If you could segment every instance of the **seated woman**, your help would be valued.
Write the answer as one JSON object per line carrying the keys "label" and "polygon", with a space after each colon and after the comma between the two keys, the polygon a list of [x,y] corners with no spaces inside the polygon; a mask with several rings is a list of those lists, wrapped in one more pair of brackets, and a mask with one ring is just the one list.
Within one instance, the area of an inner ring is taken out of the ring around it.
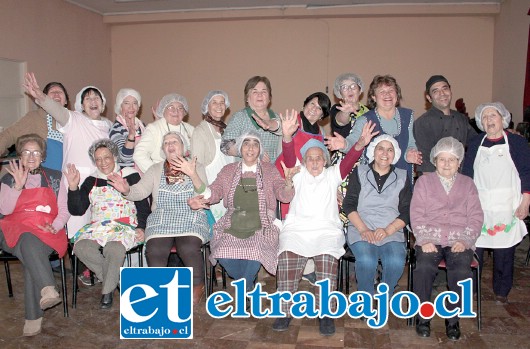
{"label": "seated woman", "polygon": [[206,178],[203,166],[194,161],[188,162],[183,155],[188,152],[188,144],[180,133],[175,131],[170,131],[162,137],[162,150],[166,160],[155,164],[149,168],[137,184],[130,186],[128,182],[116,173],[109,175],[110,184],[120,192],[129,200],[142,200],[152,194],[151,213],[148,218],[145,231],[146,251],[146,258],[149,267],[166,267],[171,250],[175,246],[178,255],[186,267],[193,267],[193,303],[198,305],[204,293],[205,283],[203,276],[204,264],[200,247],[209,240],[209,227],[204,210],[191,210],[186,201],[196,194],[202,193],[205,188]]}
{"label": "seated woman", "polygon": [[[456,284],[462,280],[473,277],[470,268],[476,241],[480,234],[484,217],[477,189],[472,179],[457,172],[464,156],[464,147],[460,142],[451,137],[446,137],[439,140],[430,152],[430,161],[436,166],[436,172],[423,174],[416,183],[410,207],[411,224],[416,240],[415,252],[416,256],[416,266],[414,270],[414,291],[418,296],[421,302],[431,301],[431,294],[434,280],[438,271],[438,265],[441,260],[446,259],[448,285],[449,291],[460,292],[460,287]],[[459,318],[456,316],[446,320],[446,336],[452,340],[458,340],[460,336]],[[416,332],[421,337],[430,337],[430,320],[418,316],[416,326]],[[447,309],[452,310],[461,306],[460,298],[457,303],[447,303]]]}
{"label": "seated woman", "polygon": [[56,289],[55,279],[49,261],[49,255],[55,250],[62,258],[66,252],[67,246],[67,240],[64,226],[70,216],[67,209],[65,188],[60,186],[61,172],[42,167],[41,163],[46,159],[46,141],[36,134],[27,134],[18,138],[16,144],[16,150],[20,158],[19,162],[12,160],[7,168],[8,173],[1,178],[0,201],[0,213],[5,216],[0,221],[0,248],[5,251],[14,255],[20,260],[24,268],[25,304],[25,323],[23,331],[23,336],[33,336],[39,334],[41,330],[43,311],[60,303],[61,299]]}
{"label": "seated woman", "polygon": [[[292,178],[295,190],[295,194],[290,206],[280,237],[277,283],[279,292],[296,292],[305,266],[309,258],[314,258],[317,281],[328,279],[330,283],[330,290],[336,289],[338,259],[344,254],[344,237],[337,202],[337,187],[350,172],[354,165],[361,155],[365,145],[369,144],[374,134],[372,130],[376,125],[370,122],[365,125],[362,134],[357,143],[340,164],[325,168],[330,162],[329,154],[325,146],[321,141],[310,138],[300,150],[303,160],[303,165],[299,174],[295,174]],[[294,161],[286,157],[294,157],[296,144],[292,141],[288,142],[294,133],[289,124],[296,118],[288,116],[282,123],[284,141],[283,150],[288,166]],[[335,333],[334,319],[327,317],[319,318],[321,335],[331,335]],[[283,318],[278,318],[273,325],[273,331],[283,331],[287,330],[291,320],[290,316]],[[291,303],[282,303],[282,310],[288,315]],[[320,298],[318,286],[315,293],[316,305]]]}
{"label": "seated woman", "polygon": [[102,139],[93,143],[88,152],[97,169],[91,176],[87,177],[79,189],[80,175],[74,164],[67,164],[65,175],[69,185],[68,196],[68,210],[73,215],[82,215],[89,209],[91,213],[91,222],[80,229],[73,238],[74,244],[73,252],[96,276],[103,284],[100,305],[103,310],[112,307],[114,291],[118,285],[120,269],[124,262],[126,251],[144,241],[144,231],[149,210],[149,205],[147,200],[132,202],[123,198],[121,194],[113,188],[108,186],[107,179],[109,174],[119,172],[131,186],[140,180],[140,175],[131,167],[126,167],[121,170],[118,165],[119,152],[116,144],[109,139]]}
{"label": "seated woman", "polygon": [[[190,206],[196,208],[201,207],[206,208],[205,200],[214,205],[222,199],[228,211],[213,227],[214,234],[210,244],[211,251],[210,260],[214,266],[218,260],[231,278],[236,279],[245,278],[247,290],[252,290],[259,270],[262,265],[271,274],[276,275],[279,227],[275,224],[277,201],[289,202],[295,193],[291,181],[283,179],[273,163],[260,161],[264,151],[261,139],[257,132],[253,130],[249,130],[238,138],[236,146],[242,161],[226,165],[220,172],[216,179],[206,190],[203,196],[196,197],[190,201]],[[289,172],[285,175],[289,179]]]}
{"label": "seated woman", "polygon": [[409,221],[409,210],[412,193],[406,170],[394,167],[402,152],[397,141],[389,135],[384,134],[375,138],[367,148],[366,153],[369,163],[365,165],[359,165],[350,176],[347,192],[344,202],[343,208],[350,222],[347,229],[347,242],[355,258],[355,272],[357,280],[358,291],[364,291],[372,295],[374,294],[374,281],[379,259],[383,269],[381,282],[388,284],[390,294],[392,294],[403,272],[406,254],[405,239],[403,229]]}

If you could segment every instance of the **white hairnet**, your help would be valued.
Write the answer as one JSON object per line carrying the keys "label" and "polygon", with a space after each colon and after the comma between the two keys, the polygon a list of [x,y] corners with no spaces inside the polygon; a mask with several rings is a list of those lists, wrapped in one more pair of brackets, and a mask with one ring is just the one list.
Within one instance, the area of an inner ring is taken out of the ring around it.
{"label": "white hairnet", "polygon": [[228,97],[227,93],[221,90],[213,90],[208,92],[208,93],[204,98],[201,105],[201,111],[203,115],[206,115],[208,111],[208,106],[213,97],[218,96],[223,96],[225,101],[226,108],[228,109],[230,106],[230,101]]}
{"label": "white hairnet", "polygon": [[167,137],[174,136],[180,139],[181,142],[183,146],[182,154],[179,154],[184,157],[187,153],[189,149],[189,145],[185,138],[180,132],[174,131],[169,131],[164,135],[162,140],[160,153],[163,159],[167,159],[166,158],[163,148],[164,148],[164,142]]}
{"label": "white hairnet", "polygon": [[249,139],[256,139],[259,143],[260,147],[259,156],[260,159],[264,151],[262,141],[259,134],[256,131],[252,130],[248,130],[248,131],[242,134],[236,141],[236,148],[238,152],[238,156],[241,156],[241,150],[244,140]]}
{"label": "white hairnet", "polygon": [[475,111],[475,120],[477,125],[480,130],[485,131],[482,124],[481,120],[484,109],[489,108],[493,108],[497,110],[501,116],[503,121],[503,128],[507,128],[511,120],[511,116],[510,113],[504,105],[500,102],[492,102],[490,103],[485,103],[478,106]]}
{"label": "white hairnet", "polygon": [[311,138],[303,145],[300,151],[303,159],[305,159],[306,152],[310,149],[313,148],[318,148],[322,150],[327,165],[331,164],[330,163],[330,157],[329,152],[325,145],[320,141],[316,139],[312,138]]}
{"label": "white hairnet", "polygon": [[164,96],[160,101],[156,110],[156,115],[158,118],[162,118],[165,110],[170,103],[176,102],[181,103],[187,115],[189,108],[188,103],[185,97],[179,94],[175,93],[171,93]]}
{"label": "white hairnet", "polygon": [[430,162],[435,166],[435,159],[440,153],[445,152],[449,153],[453,155],[458,159],[459,163],[462,162],[464,155],[464,147],[461,142],[456,139],[452,137],[445,137],[441,138],[431,150],[430,155]]}
{"label": "white hairnet", "polygon": [[361,78],[357,75],[353,73],[343,73],[338,76],[335,80],[334,85],[334,93],[337,98],[341,99],[342,97],[340,87],[346,80],[351,80],[359,86],[361,92],[365,91],[364,90],[364,84]]}
{"label": "white hairnet", "polygon": [[379,136],[372,140],[372,141],[368,146],[366,150],[366,155],[370,164],[374,159],[374,154],[376,146],[382,141],[388,141],[393,144],[394,152],[394,158],[392,162],[392,164],[396,164],[399,159],[400,159],[401,155],[401,150],[398,143],[392,136],[385,134]]}
{"label": "white hairnet", "polygon": [[102,106],[103,110],[105,109],[106,101],[106,99],[102,91],[98,88],[94,86],[89,85],[84,87],[80,90],[76,96],[74,107],[75,111],[79,112],[83,112],[83,107],[81,97],[83,93],[86,89],[91,88],[98,90],[100,92],[102,100]]}
{"label": "white hairnet", "polygon": [[131,96],[133,97],[137,100],[139,108],[141,105],[141,97],[138,91],[135,90],[130,88],[123,88],[118,91],[116,98],[114,111],[116,115],[119,115],[121,111],[121,106],[123,102],[123,101],[126,97]]}

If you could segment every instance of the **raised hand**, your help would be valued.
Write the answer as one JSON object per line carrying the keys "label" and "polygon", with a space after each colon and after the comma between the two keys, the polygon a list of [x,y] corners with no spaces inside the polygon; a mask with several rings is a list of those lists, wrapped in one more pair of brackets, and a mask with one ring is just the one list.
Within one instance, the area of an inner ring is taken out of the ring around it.
{"label": "raised hand", "polygon": [[161,100],[157,100],[157,102],[153,105],[151,109],[153,117],[153,118],[155,121],[159,118],[161,118],[164,116],[162,115],[157,115],[156,111],[158,108],[160,101]]}
{"label": "raised hand", "polygon": [[411,148],[407,151],[406,156],[406,158],[405,158],[408,163],[413,163],[419,165],[421,165],[423,161],[422,157],[422,153],[416,149]]}
{"label": "raised hand", "polygon": [[9,163],[9,167],[6,169],[8,173],[12,175],[15,181],[15,189],[20,191],[21,190],[22,190],[26,183],[29,171],[28,169],[25,169],[23,165],[19,162],[15,160],[10,160]]}
{"label": "raised hand", "polygon": [[346,147],[346,139],[339,134],[340,133],[334,132],[334,136],[329,136],[324,139],[324,143],[330,151],[333,151],[343,149]]}
{"label": "raised hand", "polygon": [[209,203],[209,199],[204,199],[204,195],[197,195],[199,196],[192,197],[187,200],[187,204],[194,210],[203,209],[209,209],[210,207]]}
{"label": "raised hand", "polygon": [[287,187],[292,187],[292,179],[294,175],[300,172],[300,166],[296,166],[291,168],[287,168],[284,162],[282,160],[280,163],[282,167],[285,177],[285,182]]}
{"label": "raised hand", "polygon": [[264,119],[262,118],[254,112],[253,111],[252,116],[253,118],[260,127],[265,130],[272,130],[270,129],[276,130],[278,125],[279,121],[275,119]]}
{"label": "raised hand", "polygon": [[287,109],[284,117],[280,112],[281,125],[284,142],[290,142],[294,133],[298,130],[299,126],[297,115],[298,115],[297,111],[293,108],[290,113]]}
{"label": "raised hand", "polygon": [[78,189],[78,188],[80,181],[80,174],[75,165],[70,163],[66,165],[66,169],[63,172],[63,173],[67,180],[69,187],[69,189],[73,191]]}
{"label": "raised hand", "polygon": [[136,134],[136,127],[135,120],[134,116],[133,118],[126,117],[126,127],[128,131],[128,138],[134,138]]}
{"label": "raised hand", "polygon": [[130,188],[128,182],[117,173],[113,172],[107,176],[107,183],[116,189],[116,190],[125,195],[129,194]]}
{"label": "raised hand", "polygon": [[340,106],[337,106],[337,109],[342,112],[349,114],[353,113],[357,111],[354,104],[353,105],[353,101],[349,102],[350,101],[342,101],[342,100],[338,103],[340,103]]}
{"label": "raised hand", "polygon": [[374,129],[376,125],[372,121],[368,121],[363,127],[361,135],[359,139],[355,145],[355,150],[359,151],[369,144],[373,137],[379,133],[379,131],[373,132]]}
{"label": "raised hand", "polygon": [[24,82],[22,86],[23,86],[26,92],[30,95],[37,101],[40,103],[44,102],[46,96],[40,89],[36,79],[34,73],[26,73],[24,78]]}
{"label": "raised hand", "polygon": [[190,161],[187,160],[183,157],[177,155],[175,158],[172,158],[168,159],[169,162],[172,167],[182,172],[190,177],[192,177],[196,172],[196,166],[197,158],[195,157]]}

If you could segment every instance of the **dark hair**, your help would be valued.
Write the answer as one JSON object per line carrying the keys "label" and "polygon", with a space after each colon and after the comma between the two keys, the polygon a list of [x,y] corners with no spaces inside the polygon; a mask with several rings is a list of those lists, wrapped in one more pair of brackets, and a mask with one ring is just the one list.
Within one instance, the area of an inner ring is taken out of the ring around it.
{"label": "dark hair", "polygon": [[248,103],[247,99],[249,91],[255,87],[259,82],[263,82],[266,86],[269,94],[269,97],[272,98],[272,91],[271,84],[268,78],[264,76],[254,76],[249,79],[245,85],[244,92],[245,105],[248,106]]}
{"label": "dark hair", "polygon": [[390,75],[376,75],[373,79],[370,85],[367,97],[367,105],[369,109],[373,109],[376,107],[376,103],[374,99],[375,95],[375,91],[379,86],[384,85],[390,86],[395,88],[397,93],[397,100],[396,107],[400,106],[400,101],[402,100],[402,96],[401,89],[398,84],[395,78]]}
{"label": "dark hair", "polygon": [[65,95],[66,99],[66,104],[65,106],[69,104],[70,102],[68,93],[63,84],[59,82],[50,82],[44,87],[43,92],[43,93],[47,95],[49,91],[52,87],[57,87],[61,88]]}
{"label": "dark hair", "polygon": [[96,163],[95,158],[95,153],[98,149],[105,148],[109,150],[112,155],[116,158],[119,156],[119,152],[118,147],[112,140],[108,139],[101,139],[97,140],[90,146],[88,150],[89,156],[92,161],[94,164]]}
{"label": "dark hair", "polygon": [[47,148],[46,141],[42,137],[37,134],[33,133],[29,134],[26,134],[21,136],[17,138],[15,146],[17,154],[20,156],[23,146],[29,142],[34,142],[38,144],[42,153],[42,159],[43,163],[46,158],[47,152]]}
{"label": "dark hair", "polygon": [[331,102],[329,98],[325,93],[321,92],[315,92],[307,97],[304,101],[303,106],[305,107],[312,99],[317,98],[318,98],[318,104],[322,110],[323,113],[322,118],[329,116],[329,112],[331,107]]}
{"label": "dark hair", "polygon": [[97,88],[89,87],[82,92],[80,102],[82,106],[85,96],[86,96],[91,92],[93,92],[100,97],[100,98],[103,104],[103,97],[101,93]]}

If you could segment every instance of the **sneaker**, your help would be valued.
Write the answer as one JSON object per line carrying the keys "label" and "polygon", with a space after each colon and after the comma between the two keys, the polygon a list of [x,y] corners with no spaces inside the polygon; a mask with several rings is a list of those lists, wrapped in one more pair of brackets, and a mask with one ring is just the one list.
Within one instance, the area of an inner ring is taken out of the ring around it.
{"label": "sneaker", "polygon": [[306,274],[302,276],[302,279],[308,281],[311,285],[315,286],[316,284],[317,279],[316,278],[316,274],[315,272],[311,272],[313,273]]}
{"label": "sneaker", "polygon": [[[90,274],[90,270],[89,269],[85,269],[82,274],[79,275],[78,278],[79,281],[86,286],[93,286],[94,284],[92,281]],[[94,282],[97,283],[101,283],[101,282],[98,278],[94,276]]]}
{"label": "sneaker", "polygon": [[326,336],[330,336],[334,334],[335,332],[334,318],[324,317],[323,318],[319,318],[319,330],[321,335]]}
{"label": "sneaker", "polygon": [[273,330],[276,331],[280,332],[287,331],[289,326],[292,319],[291,317],[284,317],[282,318],[277,318],[273,324],[272,327]]}

